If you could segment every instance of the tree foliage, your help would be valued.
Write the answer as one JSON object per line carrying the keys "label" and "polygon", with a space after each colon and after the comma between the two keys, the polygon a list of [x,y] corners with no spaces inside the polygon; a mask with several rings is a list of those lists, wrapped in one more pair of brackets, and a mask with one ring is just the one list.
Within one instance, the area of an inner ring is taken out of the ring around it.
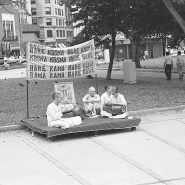
{"label": "tree foliage", "polygon": [[73,21],[77,23],[75,27],[82,27],[82,31],[81,32],[77,37],[75,41],[78,41],[78,38],[85,38],[81,40],[88,40],[93,38],[96,42],[100,44],[100,41],[107,46],[109,41],[108,35],[109,36],[110,34],[111,38],[112,46],[110,60],[109,66],[107,74],[107,79],[111,79],[111,74],[113,63],[115,48],[115,38],[118,31],[119,31],[121,18],[123,16],[121,13],[120,8],[120,4],[121,0],[111,1],[113,0],[97,0],[93,1],[89,0],[72,0],[71,3],[71,7],[72,5],[71,11],[73,14]]}
{"label": "tree foliage", "polygon": [[170,1],[162,0],[165,4],[168,11],[173,17],[174,21],[174,23],[171,27],[172,29],[170,31],[171,38],[170,39],[170,43],[169,43],[171,47],[174,47],[180,44],[181,41],[185,39],[185,1],[181,1],[177,0]]}
{"label": "tree foliage", "polygon": [[[107,75],[107,79],[111,79],[111,74],[114,56],[115,38],[117,33],[122,32],[132,41],[132,60],[136,63],[136,67],[140,67],[139,54],[139,45],[142,39],[147,37],[148,38],[152,37],[157,39],[161,38],[165,40],[166,35],[172,35],[175,41],[179,39],[185,37],[179,25],[172,15],[164,5],[163,0],[113,0],[93,0],[95,1],[87,0],[71,0],[71,4],[72,6],[71,10],[73,14],[73,20],[76,24],[75,28],[76,27],[81,27],[82,29],[81,33],[75,38],[74,43],[82,42],[90,39],[94,38],[97,43],[105,44],[105,42],[107,47],[111,39],[112,47],[110,61],[108,70]],[[175,6],[181,14],[185,15],[185,8],[179,7],[177,2],[172,2],[173,6]]]}
{"label": "tree foliage", "polygon": [[182,18],[183,14],[181,14],[182,12],[182,8],[184,8],[185,6],[185,1],[183,0],[162,0],[166,7],[173,16],[177,22],[184,32],[185,34],[185,19]]}

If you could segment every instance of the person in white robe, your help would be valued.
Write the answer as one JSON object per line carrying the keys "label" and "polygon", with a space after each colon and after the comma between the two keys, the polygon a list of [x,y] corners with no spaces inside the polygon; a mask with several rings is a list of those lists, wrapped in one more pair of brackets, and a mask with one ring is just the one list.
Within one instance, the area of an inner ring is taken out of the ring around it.
{"label": "person in white robe", "polygon": [[96,91],[94,87],[90,87],[88,91],[88,94],[85,95],[82,100],[84,104],[84,108],[87,114],[89,114],[96,115],[99,111],[100,113],[100,97],[97,93],[96,95]]}
{"label": "person in white robe", "polygon": [[127,110],[127,103],[124,97],[121,93],[118,92],[118,87],[114,86],[112,89],[112,93],[111,100],[112,106],[116,106],[118,109],[119,105],[122,111],[121,115],[120,113],[117,115],[111,117],[113,118],[124,118],[128,115]]}
{"label": "person in white robe", "polygon": [[101,107],[103,110],[104,105],[105,106],[113,104],[111,103],[112,99],[111,101],[112,91],[112,86],[110,85],[106,86],[105,87],[106,92],[101,95]]}
{"label": "person in white robe", "polygon": [[48,105],[46,114],[47,116],[47,120],[49,128],[50,127],[60,127],[64,129],[71,127],[75,125],[78,125],[82,123],[81,117],[79,116],[68,118],[62,118],[63,116],[61,108],[61,98],[62,98],[61,94],[57,92],[53,94],[53,102]]}
{"label": "person in white robe", "polygon": [[117,88],[116,86],[112,88],[112,89],[111,103],[114,105],[118,105],[125,106],[126,108],[127,104],[127,103],[123,95],[118,92],[118,86]]}

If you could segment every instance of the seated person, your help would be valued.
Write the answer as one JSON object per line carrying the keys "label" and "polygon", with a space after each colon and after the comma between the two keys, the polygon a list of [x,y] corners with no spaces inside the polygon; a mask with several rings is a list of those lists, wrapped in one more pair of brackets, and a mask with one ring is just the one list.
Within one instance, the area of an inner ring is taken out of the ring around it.
{"label": "seated person", "polygon": [[106,86],[105,87],[106,92],[101,95],[101,106],[102,110],[104,110],[104,106],[111,105],[111,101],[112,91],[112,86],[110,85]]}
{"label": "seated person", "polygon": [[111,102],[113,106],[117,106],[117,110],[119,106],[121,106],[122,112],[126,112],[127,110],[127,103],[123,95],[118,92],[118,86],[117,88],[116,86],[112,88],[112,91]]}
{"label": "seated person", "polygon": [[62,113],[60,104],[61,102],[61,94],[57,92],[58,93],[54,93],[52,99],[53,97],[53,102],[48,105],[46,114],[47,116],[48,126],[51,127],[60,127],[64,129],[68,128],[72,126],[81,124],[82,122],[81,117],[79,116],[68,118],[62,118],[63,114]]}
{"label": "seated person", "polygon": [[88,95],[87,93],[82,100],[84,104],[84,106],[86,113],[91,115],[93,115],[91,116],[96,115],[100,113],[100,97],[99,95],[95,93],[95,89],[94,87],[90,87],[88,91]]}
{"label": "seated person", "polygon": [[124,114],[122,113],[126,112],[126,104],[127,104],[125,99],[123,95],[119,93],[118,92],[118,88],[116,87],[111,86],[107,86],[106,88],[107,90],[101,97],[102,110],[106,112],[106,113],[110,113],[111,115],[115,115]]}

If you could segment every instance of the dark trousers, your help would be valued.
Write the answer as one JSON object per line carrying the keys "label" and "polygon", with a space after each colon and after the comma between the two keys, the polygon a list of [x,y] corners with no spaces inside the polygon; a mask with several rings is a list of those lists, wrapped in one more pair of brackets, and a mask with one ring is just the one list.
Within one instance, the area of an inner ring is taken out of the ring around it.
{"label": "dark trousers", "polygon": [[165,74],[168,79],[171,79],[171,71],[172,65],[170,64],[166,64],[165,69]]}

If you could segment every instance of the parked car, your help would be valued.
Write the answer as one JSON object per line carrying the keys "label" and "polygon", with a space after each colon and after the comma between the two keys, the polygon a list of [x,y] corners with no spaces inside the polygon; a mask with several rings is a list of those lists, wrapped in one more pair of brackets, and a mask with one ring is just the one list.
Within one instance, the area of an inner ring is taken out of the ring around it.
{"label": "parked car", "polygon": [[7,63],[10,64],[16,63],[20,61],[19,60],[18,58],[10,57],[8,58],[7,59]]}

